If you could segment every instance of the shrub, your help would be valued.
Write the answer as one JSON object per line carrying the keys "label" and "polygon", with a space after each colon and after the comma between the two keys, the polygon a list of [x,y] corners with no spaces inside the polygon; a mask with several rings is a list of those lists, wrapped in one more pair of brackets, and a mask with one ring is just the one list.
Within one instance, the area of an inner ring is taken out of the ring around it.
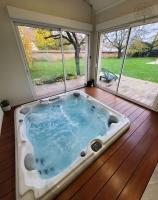
{"label": "shrub", "polygon": [[55,78],[51,78],[49,79],[43,80],[43,84],[51,84],[56,82]]}
{"label": "shrub", "polygon": [[66,80],[71,80],[76,78],[74,74],[68,73],[66,77]]}
{"label": "shrub", "polygon": [[11,104],[9,102],[8,100],[3,100],[4,101],[1,101],[0,105],[2,106],[0,107],[5,107]]}

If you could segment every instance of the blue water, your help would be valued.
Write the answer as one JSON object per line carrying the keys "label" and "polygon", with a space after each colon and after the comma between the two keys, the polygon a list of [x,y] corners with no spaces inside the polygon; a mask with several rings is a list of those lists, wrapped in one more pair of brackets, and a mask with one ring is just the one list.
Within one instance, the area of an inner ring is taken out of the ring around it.
{"label": "blue water", "polygon": [[33,107],[32,112],[26,115],[25,120],[27,129],[26,134],[33,146],[34,152],[36,169],[38,170],[40,177],[45,179],[52,177],[56,175],[66,168],[72,163],[80,156],[80,152],[85,149],[90,141],[95,138],[106,133],[108,127],[107,122],[107,117],[106,112],[101,111],[94,103],[92,103],[83,96],[75,97],[73,95],[69,95],[58,101],[50,104],[39,104]]}

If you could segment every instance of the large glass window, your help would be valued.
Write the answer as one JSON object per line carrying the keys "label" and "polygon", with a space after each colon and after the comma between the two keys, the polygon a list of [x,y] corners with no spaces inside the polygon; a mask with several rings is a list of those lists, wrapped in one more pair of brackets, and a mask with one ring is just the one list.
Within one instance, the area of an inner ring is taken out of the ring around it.
{"label": "large glass window", "polygon": [[71,90],[85,85],[86,79],[87,62],[88,54],[87,56],[88,50],[88,37],[86,34],[82,33],[73,32],[67,31],[62,31],[63,38],[64,54],[64,58],[66,73],[66,82],[67,90]]}
{"label": "large glass window", "polygon": [[[103,88],[107,88],[121,95],[130,99],[141,103],[150,107],[152,107],[156,98],[158,89],[158,23],[153,23],[130,28],[113,32],[104,34],[102,34],[103,39],[102,44],[101,59],[98,74],[98,85]],[[115,75],[118,77],[120,74],[120,80],[119,78],[115,80]],[[105,79],[101,77],[102,74],[105,75]],[[102,68],[107,69],[104,74],[104,69],[103,71]],[[111,78],[108,78],[108,73],[110,74]],[[123,57],[123,59],[119,59]]]}
{"label": "large glass window", "polygon": [[31,83],[33,87],[35,94],[38,98],[58,94],[69,90],[76,89],[81,87],[85,85],[87,75],[86,74],[88,62],[88,37],[86,34],[67,31],[61,31],[57,29],[36,27],[21,25],[17,25],[24,52],[26,58],[28,71],[31,78]]}
{"label": "large glass window", "polygon": [[125,62],[121,79],[118,92],[123,95],[149,106],[152,106],[158,93],[158,23],[149,24],[135,27],[132,28],[129,40],[128,45]]}
{"label": "large glass window", "polygon": [[101,42],[101,48],[100,59],[98,75],[98,82],[99,87],[103,88],[107,88],[113,91],[116,91],[121,69],[123,57],[124,57],[124,53],[127,41],[128,31],[128,29],[122,29],[124,30],[119,30],[108,33],[103,33],[101,37],[102,37]]}

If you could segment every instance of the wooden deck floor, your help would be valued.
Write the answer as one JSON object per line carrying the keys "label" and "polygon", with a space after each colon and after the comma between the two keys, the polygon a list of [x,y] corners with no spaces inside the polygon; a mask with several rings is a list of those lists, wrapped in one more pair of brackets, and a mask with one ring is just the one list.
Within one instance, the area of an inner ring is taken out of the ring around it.
{"label": "wooden deck floor", "polygon": [[[89,200],[93,199],[98,200],[113,200],[117,199],[122,200],[136,200],[140,199],[152,173],[158,161],[158,114],[152,111],[150,111],[141,107],[98,89],[94,88],[84,88],[85,92],[130,118],[131,124],[130,129],[124,134],[112,145],[91,165],[56,198],[56,200]],[[14,127],[13,110],[5,114],[2,129],[2,133],[0,137],[0,200],[15,200],[15,166],[14,143]]]}

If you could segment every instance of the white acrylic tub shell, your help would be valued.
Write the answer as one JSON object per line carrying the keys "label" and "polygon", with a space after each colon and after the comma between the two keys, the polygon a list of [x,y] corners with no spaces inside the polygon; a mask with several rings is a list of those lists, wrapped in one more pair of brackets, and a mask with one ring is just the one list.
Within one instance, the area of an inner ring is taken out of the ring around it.
{"label": "white acrylic tub shell", "polygon": [[[16,159],[16,200],[30,200],[37,199],[46,200],[51,199],[57,195],[61,191],[90,164],[100,155],[104,152],[110,144],[111,144],[129,127],[130,123],[126,117],[107,106],[103,104],[95,99],[80,91],[67,92],[69,93],[47,98],[42,101],[37,101],[23,105],[17,108],[15,112],[15,143],[16,149],[15,147]],[[76,92],[86,97],[90,100],[102,106],[107,111],[114,116],[116,116],[119,122],[111,125],[105,136],[99,137],[98,139],[102,144],[102,148],[98,152],[94,152],[91,148],[92,140],[87,146],[86,157],[79,157],[66,169],[56,176],[49,179],[41,179],[37,171],[35,170],[29,171],[25,168],[24,164],[24,160],[25,156],[29,153],[33,153],[33,149],[32,145],[29,141],[25,133],[25,123],[18,121],[24,119],[25,115],[20,113],[20,110],[27,107],[30,108],[35,104],[44,103],[48,103],[50,98],[61,97],[67,95],[72,94]]]}

